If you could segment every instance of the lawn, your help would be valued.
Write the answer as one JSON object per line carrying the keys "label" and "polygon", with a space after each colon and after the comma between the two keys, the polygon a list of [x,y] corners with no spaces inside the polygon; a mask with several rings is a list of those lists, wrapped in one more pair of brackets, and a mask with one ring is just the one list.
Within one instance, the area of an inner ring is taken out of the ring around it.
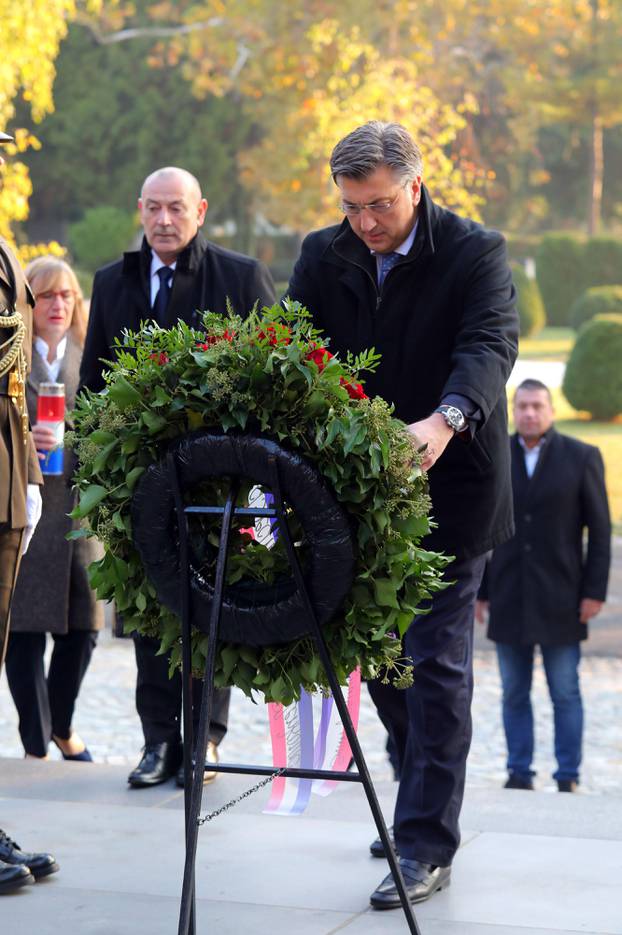
{"label": "lawn", "polygon": [[522,338],[519,345],[519,353],[522,358],[534,360],[566,361],[575,339],[575,332],[572,328],[546,327],[534,337]]}

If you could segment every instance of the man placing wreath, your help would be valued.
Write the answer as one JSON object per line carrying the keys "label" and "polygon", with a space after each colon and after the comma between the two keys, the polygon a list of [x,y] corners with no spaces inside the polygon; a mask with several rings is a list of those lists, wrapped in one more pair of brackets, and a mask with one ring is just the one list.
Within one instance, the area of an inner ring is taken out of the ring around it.
{"label": "man placing wreath", "polygon": [[[368,687],[396,750],[400,780],[394,818],[395,843],[411,901],[418,903],[449,884],[452,861],[460,842],[458,819],[464,791],[466,761],[471,739],[472,645],[474,607],[487,552],[513,535],[505,386],[517,354],[518,328],[514,290],[502,235],[435,205],[422,181],[422,155],[410,134],[401,125],[374,121],[356,129],[335,145],[330,162],[332,177],[340,191],[344,223],[311,233],[305,240],[287,292],[311,311],[314,325],[330,338],[331,351],[345,357],[373,346],[381,355],[381,363],[365,382],[367,395],[380,396],[395,406],[395,416],[407,423],[415,448],[426,446],[423,466],[428,472],[433,515],[437,525],[423,545],[456,556],[445,576],[455,584],[435,595],[426,616],[418,617],[405,635],[405,653],[414,660],[414,686],[403,690],[373,680]],[[375,909],[398,908],[401,900],[390,874],[370,897]],[[374,841],[372,855],[383,857],[382,844]]]}

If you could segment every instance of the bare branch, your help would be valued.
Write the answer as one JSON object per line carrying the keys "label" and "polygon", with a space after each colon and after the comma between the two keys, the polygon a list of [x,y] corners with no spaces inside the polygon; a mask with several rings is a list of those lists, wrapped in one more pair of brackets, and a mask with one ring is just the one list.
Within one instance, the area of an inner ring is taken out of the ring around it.
{"label": "bare branch", "polygon": [[218,27],[223,23],[223,17],[214,17],[206,21],[169,27],[164,26],[142,27],[131,28],[107,34],[102,33],[92,19],[84,15],[77,14],[76,21],[88,29],[96,41],[102,45],[113,44],[132,40],[138,38],[165,38]]}

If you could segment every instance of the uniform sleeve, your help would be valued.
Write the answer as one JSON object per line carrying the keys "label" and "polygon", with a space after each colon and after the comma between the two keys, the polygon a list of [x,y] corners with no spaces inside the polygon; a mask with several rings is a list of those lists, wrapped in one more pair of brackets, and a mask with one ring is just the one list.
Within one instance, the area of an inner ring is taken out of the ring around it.
{"label": "uniform sleeve", "polygon": [[582,520],[588,536],[581,593],[581,597],[602,601],[606,599],[611,554],[611,524],[605,480],[603,459],[599,450],[591,445],[585,466],[581,491]]}
{"label": "uniform sleeve", "polygon": [[495,232],[487,231],[482,233],[474,253],[466,283],[460,324],[454,342],[451,373],[443,389],[442,398],[454,393],[465,396],[480,409],[484,423],[504,391],[518,353],[518,317],[516,309],[516,296],[508,263],[503,237]]}

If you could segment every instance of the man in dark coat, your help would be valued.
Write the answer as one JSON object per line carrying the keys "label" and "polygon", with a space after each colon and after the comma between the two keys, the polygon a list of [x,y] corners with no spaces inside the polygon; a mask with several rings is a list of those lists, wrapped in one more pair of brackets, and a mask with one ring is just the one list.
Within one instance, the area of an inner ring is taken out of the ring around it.
{"label": "man in dark coat", "polygon": [[[246,314],[255,303],[272,305],[275,298],[273,282],[267,269],[257,261],[207,242],[199,233],[208,207],[197,180],[185,170],[169,167],[156,171],[145,180],[138,204],[145,235],[140,251],[126,253],[122,259],[99,270],[94,279],[89,322],[81,369],[81,385],[99,391],[104,385],[102,360],[111,360],[113,340],[126,328],[138,330],[142,321],[154,319],[164,327],[170,327],[180,319],[200,328],[202,311],[224,312],[228,300],[238,314]],[[145,745],[141,760],[127,779],[133,787],[142,787],[160,783],[177,773],[177,784],[184,785],[180,734],[181,680],[178,672],[169,680],[167,655],[156,655],[160,641],[134,634],[137,668],[136,702],[144,733]],[[217,761],[217,747],[226,732],[230,691],[226,689],[215,694],[208,750],[208,763]],[[201,683],[195,680],[193,703],[196,721],[199,713]],[[217,774],[206,765],[205,780],[210,781]]]}
{"label": "man in dark coat", "polygon": [[543,383],[532,379],[521,382],[514,397],[515,432],[510,441],[516,536],[493,550],[478,600],[477,618],[482,623],[489,609],[488,637],[496,642],[503,692],[503,720],[508,750],[506,788],[532,789],[534,737],[530,697],[535,645],[540,646],[554,713],[555,751],[558,767],[553,776],[561,792],[574,792],[578,784],[582,742],[583,714],[579,682],[580,642],[588,637],[588,621],[598,614],[606,597],[610,558],[611,529],[602,458],[597,448],[556,432],[553,426],[554,414],[550,393]]}
{"label": "man in dark coat", "polygon": [[[32,346],[32,311],[34,300],[17,260],[6,241],[0,237],[0,355],[0,670],[3,662],[9,627],[10,608],[21,557],[26,548],[41,514],[41,496],[39,488],[43,481],[25,407],[25,380],[30,366]],[[25,852],[0,828],[0,894],[9,893],[59,869],[54,857],[50,854]],[[10,143],[14,138],[0,131],[0,144]],[[0,155],[0,168],[5,163]]]}
{"label": "man in dark coat", "polygon": [[[331,156],[331,171],[341,195],[344,223],[312,233],[305,240],[289,286],[289,295],[309,307],[315,324],[329,335],[331,351],[343,355],[373,347],[383,355],[378,370],[366,379],[366,392],[394,403],[396,416],[407,423],[416,446],[428,445],[423,466],[429,473],[432,510],[437,526],[424,545],[457,556],[446,576],[456,584],[437,595],[429,614],[416,619],[405,637],[405,651],[415,662],[414,687],[403,692],[375,681],[368,686],[394,745],[401,777],[395,812],[395,840],[410,899],[419,902],[449,883],[451,862],[459,843],[458,819],[463,795],[466,759],[471,739],[472,649],[473,608],[488,550],[506,540],[513,532],[507,437],[505,386],[516,356],[518,332],[514,293],[502,235],[436,206],[423,184],[421,152],[403,126],[372,121],[339,141]],[[380,910],[401,905],[391,874],[372,895],[371,904]],[[384,856],[378,840],[371,847],[375,856]]]}

